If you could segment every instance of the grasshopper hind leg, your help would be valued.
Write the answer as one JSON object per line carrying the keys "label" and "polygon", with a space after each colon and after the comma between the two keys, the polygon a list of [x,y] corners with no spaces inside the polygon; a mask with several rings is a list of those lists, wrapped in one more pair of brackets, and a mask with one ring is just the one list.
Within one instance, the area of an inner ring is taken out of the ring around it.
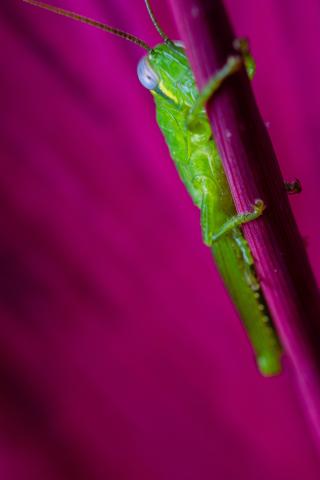
{"label": "grasshopper hind leg", "polygon": [[212,234],[213,236],[212,219],[214,214],[213,203],[210,197],[210,193],[205,192],[202,197],[201,210],[201,226],[202,236],[204,244],[210,247],[212,244]]}
{"label": "grasshopper hind leg", "polygon": [[242,260],[241,264],[243,268],[243,272],[247,283],[253,292],[258,292],[260,289],[260,285],[258,280],[256,274],[254,267],[254,260],[249,246],[241,231],[237,228],[235,228],[232,233],[233,238],[237,245],[239,249],[239,257],[240,255]]}

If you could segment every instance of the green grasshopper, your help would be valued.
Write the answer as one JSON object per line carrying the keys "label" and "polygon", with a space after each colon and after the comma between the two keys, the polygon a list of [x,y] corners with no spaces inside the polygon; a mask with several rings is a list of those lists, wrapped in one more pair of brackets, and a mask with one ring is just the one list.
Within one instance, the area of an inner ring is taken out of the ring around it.
{"label": "green grasshopper", "polygon": [[[205,108],[207,102],[227,78],[245,65],[249,74],[253,73],[254,65],[245,42],[238,39],[234,42],[235,54],[226,59],[225,65],[211,79],[203,90],[199,92],[184,49],[181,43],[170,40],[161,28],[155,17],[148,0],[145,1],[151,20],[164,41],[152,49],[144,41],[130,34],[77,14],[34,0],[23,1],[96,27],[130,41],[145,49],[147,53],[139,62],[137,70],[140,83],[151,92],[156,105],[157,121],[162,131],[179,174],[195,204],[200,210],[203,241],[211,249],[220,273],[246,328],[256,354],[258,367],[261,373],[267,377],[281,372],[281,346],[268,311],[255,270],[253,258],[240,226],[261,216],[265,207],[263,200],[257,199],[253,202],[252,211],[237,214],[218,151],[214,141]],[[300,186],[296,183],[286,185],[290,193],[294,193]]]}

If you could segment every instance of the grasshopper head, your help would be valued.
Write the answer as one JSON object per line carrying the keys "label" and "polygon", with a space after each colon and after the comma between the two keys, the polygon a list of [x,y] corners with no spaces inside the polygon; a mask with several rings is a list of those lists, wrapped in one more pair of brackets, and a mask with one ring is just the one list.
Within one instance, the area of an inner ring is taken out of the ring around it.
{"label": "grasshopper head", "polygon": [[[138,69],[138,75],[141,83],[155,95],[159,95],[175,103],[180,103],[178,97],[186,90],[186,82],[190,81],[190,70],[187,59],[181,44],[172,42],[164,32],[157,21],[151,8],[149,0],[145,0],[146,5],[151,19],[154,25],[164,42],[152,48],[141,39],[131,34],[110,26],[98,21],[88,18],[76,13],[44,3],[38,0],[23,0],[25,2],[52,12],[95,27],[127,40],[139,46],[148,52],[146,56],[139,62]],[[189,71],[189,79],[187,78]]]}
{"label": "grasshopper head", "polygon": [[184,49],[180,42],[170,42],[172,41],[159,44],[155,47],[145,56],[140,60],[137,70],[139,80],[145,88],[149,89],[154,96],[159,95],[166,98],[171,102],[178,104],[187,103],[194,86],[194,81]]}

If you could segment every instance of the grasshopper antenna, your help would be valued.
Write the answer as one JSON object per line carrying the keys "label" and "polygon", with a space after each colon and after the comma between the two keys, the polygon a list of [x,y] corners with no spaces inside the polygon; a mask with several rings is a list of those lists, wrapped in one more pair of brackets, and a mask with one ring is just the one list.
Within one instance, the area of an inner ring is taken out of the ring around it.
{"label": "grasshopper antenna", "polygon": [[156,29],[162,38],[164,39],[165,43],[169,43],[171,44],[172,42],[162,29],[159,24],[155,17],[154,13],[151,7],[150,2],[149,0],[145,0],[146,7],[148,11],[150,17]]}
{"label": "grasshopper antenna", "polygon": [[132,42],[148,51],[152,50],[150,46],[140,39],[129,33],[123,31],[116,28],[111,27],[101,22],[83,16],[79,14],[56,7],[36,0],[21,0],[26,3],[45,9],[52,12],[81,22],[90,25],[107,32]]}

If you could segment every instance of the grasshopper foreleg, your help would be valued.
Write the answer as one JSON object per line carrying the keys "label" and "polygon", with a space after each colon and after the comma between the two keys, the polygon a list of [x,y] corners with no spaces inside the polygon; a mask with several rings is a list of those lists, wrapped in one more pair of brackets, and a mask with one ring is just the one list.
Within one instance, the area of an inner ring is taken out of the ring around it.
{"label": "grasshopper foreleg", "polygon": [[232,233],[232,237],[237,244],[238,245],[242,260],[241,265],[244,275],[246,279],[247,283],[253,291],[259,291],[260,287],[256,274],[253,267],[254,262],[250,248],[247,242],[243,236],[239,228],[235,228]]}
{"label": "grasshopper foreleg", "polygon": [[239,214],[232,217],[228,220],[216,231],[212,237],[212,244],[218,240],[223,236],[233,230],[234,228],[239,227],[244,224],[254,220],[260,217],[265,209],[266,208],[264,202],[259,199],[254,202],[252,211]]}
{"label": "grasshopper foreleg", "polygon": [[243,64],[243,60],[241,56],[230,56],[224,66],[209,80],[207,84],[199,94],[188,114],[187,121],[187,127],[192,130],[192,125],[197,122],[197,116],[204,107],[208,101],[220,87],[224,80],[234,73],[238,71]]}

